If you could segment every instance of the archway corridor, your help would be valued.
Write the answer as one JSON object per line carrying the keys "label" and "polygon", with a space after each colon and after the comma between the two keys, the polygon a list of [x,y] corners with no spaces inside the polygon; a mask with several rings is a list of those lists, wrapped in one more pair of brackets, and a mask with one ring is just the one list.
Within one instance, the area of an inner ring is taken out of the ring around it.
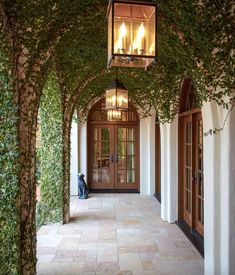
{"label": "archway corridor", "polygon": [[[0,0],[0,271],[0,275],[12,274],[16,275],[55,274],[160,274],[176,274],[235,275],[235,122],[234,60],[235,30],[235,1],[202,1],[128,0],[46,1]],[[104,97],[112,82],[120,81],[128,92],[128,98],[123,106],[133,106],[138,114],[135,119],[115,113],[104,119],[105,112],[102,108],[93,122],[86,116],[93,105]],[[83,173],[90,192],[103,192],[92,196],[87,200],[78,200],[77,173]],[[109,21],[107,14],[114,15],[114,3],[121,15]],[[157,60],[146,71],[142,68],[149,58]],[[204,269],[202,258],[185,237],[184,232],[204,257]],[[156,13],[153,25],[153,12],[143,6],[154,6]],[[115,192],[133,192],[128,194],[103,194],[108,191]],[[123,8],[124,2],[132,6],[129,10]],[[110,59],[109,53],[112,48],[114,60]],[[122,22],[123,11],[129,12]],[[162,202],[160,206],[154,195]],[[154,28],[157,32],[147,31]]]}
{"label": "archway corridor", "polygon": [[163,222],[160,216],[160,203],[153,197],[136,194],[115,194],[91,194],[88,200],[78,200],[78,197],[71,197],[71,219],[69,223],[64,225],[46,225],[41,227],[38,233],[37,252],[38,261],[37,268],[37,274],[71,274],[131,274],[135,275],[166,274],[182,275],[183,274],[198,275],[203,274],[203,259],[181,230],[174,224]]}

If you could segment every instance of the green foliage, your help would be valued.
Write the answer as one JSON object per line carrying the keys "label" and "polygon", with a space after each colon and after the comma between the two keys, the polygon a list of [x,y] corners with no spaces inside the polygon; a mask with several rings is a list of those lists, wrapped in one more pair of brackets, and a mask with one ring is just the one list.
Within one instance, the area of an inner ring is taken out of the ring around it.
{"label": "green foliage", "polygon": [[57,80],[54,74],[50,74],[42,95],[39,114],[40,122],[41,143],[38,151],[40,163],[41,177],[40,176],[41,196],[41,200],[37,206],[37,224],[39,225],[54,222],[62,222],[62,121],[61,100]]}
{"label": "green foliage", "polygon": [[19,274],[19,267],[18,263],[20,252],[19,227],[19,211],[17,208],[17,199],[19,191],[19,167],[18,162],[19,154],[17,138],[17,123],[16,110],[13,104],[13,97],[12,88],[9,83],[10,81],[7,71],[8,64],[0,51],[0,274]]}
{"label": "green foliage", "polygon": [[[214,99],[219,104],[228,109],[229,102],[233,102],[232,93],[234,85],[234,53],[235,37],[233,25],[234,19],[234,14],[231,1],[211,1],[183,0],[169,1],[161,0],[157,1],[158,7],[158,60],[149,70],[118,68],[118,77],[128,87],[130,98],[138,108],[143,110],[143,115],[148,115],[150,108],[155,108],[161,122],[171,121],[177,112],[180,94],[180,85],[183,78],[191,78],[195,88],[197,99],[200,105],[205,101]],[[81,85],[92,75],[97,75],[106,68],[107,48],[107,22],[105,16],[106,5],[101,5],[95,14],[89,14],[86,23],[66,35],[56,49],[58,68],[63,78],[67,91],[71,95],[79,91],[78,104],[79,113],[86,109],[90,101],[104,92],[106,80],[115,78],[116,69],[112,68],[111,73],[96,79],[81,90]],[[224,103],[223,98],[226,94],[231,99]]]}

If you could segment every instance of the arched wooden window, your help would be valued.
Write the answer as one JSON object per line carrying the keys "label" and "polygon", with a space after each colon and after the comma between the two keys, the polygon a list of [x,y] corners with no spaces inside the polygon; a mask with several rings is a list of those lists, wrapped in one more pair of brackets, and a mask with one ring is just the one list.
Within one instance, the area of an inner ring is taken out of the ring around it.
{"label": "arched wooden window", "polygon": [[[88,121],[91,122],[99,122],[106,123],[106,122],[110,123],[111,121],[108,120],[108,116],[107,111],[105,108],[105,101],[106,100],[102,99],[93,106],[90,111],[88,117]],[[135,109],[131,103],[129,103],[129,107],[128,110],[122,110],[121,113],[121,119],[116,121],[115,122],[115,123],[124,122],[129,122],[138,123],[139,119],[138,113],[137,113]]]}
{"label": "arched wooden window", "polygon": [[201,110],[198,108],[193,86],[191,79],[185,79],[182,87],[179,118],[179,201],[179,220],[188,233],[194,236],[200,252],[203,253],[204,216],[204,192],[203,169],[203,127]]}

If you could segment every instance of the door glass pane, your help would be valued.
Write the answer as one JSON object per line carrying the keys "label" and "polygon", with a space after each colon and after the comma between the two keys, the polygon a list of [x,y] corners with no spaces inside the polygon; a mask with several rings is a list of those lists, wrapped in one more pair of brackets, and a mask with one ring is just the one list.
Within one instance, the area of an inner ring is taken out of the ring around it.
{"label": "door glass pane", "polygon": [[110,129],[108,128],[95,127],[93,130],[94,137],[93,146],[93,152],[92,175],[92,179],[93,183],[96,183],[109,182],[110,178],[110,160],[109,156],[110,152],[110,146],[109,141]]}
{"label": "door glass pane", "polygon": [[101,128],[101,139],[104,141],[109,141],[109,128]]}
{"label": "door glass pane", "polygon": [[126,169],[126,156],[124,155],[119,155],[118,158],[118,168],[121,169]]}
{"label": "door glass pane", "polygon": [[191,213],[191,193],[190,192],[186,192],[188,193],[188,212]]}
{"label": "door glass pane", "polygon": [[201,207],[202,205],[201,204],[201,200],[198,196],[198,219],[201,223],[202,222],[201,209],[202,211]]}
{"label": "door glass pane", "polygon": [[130,183],[135,183],[135,171],[133,170],[127,170],[127,182]]}
{"label": "door glass pane", "polygon": [[134,142],[128,142],[127,145],[127,154],[130,155],[134,155]]}
{"label": "door glass pane", "polygon": [[191,170],[188,168],[186,168],[186,188],[189,190],[191,190]]}
{"label": "door glass pane", "polygon": [[128,128],[128,133],[127,140],[130,141],[134,141],[134,129],[132,128]]}
{"label": "door glass pane", "polygon": [[188,144],[189,142],[191,145],[191,122],[188,122],[187,125],[187,140],[186,138]]}
{"label": "door glass pane", "polygon": [[118,170],[118,172],[117,179],[119,183],[126,183],[126,170]]}
{"label": "door glass pane", "polygon": [[118,128],[118,141],[126,141],[126,133],[127,129],[125,128]]}
{"label": "door glass pane", "polygon": [[134,169],[135,168],[134,165],[135,161],[135,157],[133,156],[128,156],[127,161],[128,159],[127,164],[127,169]]}
{"label": "door glass pane", "polygon": [[110,171],[106,169],[103,169],[102,172],[102,182],[105,183],[110,182]]}
{"label": "door glass pane", "polygon": [[118,165],[117,178],[119,183],[135,183],[135,144],[134,139],[135,133],[135,129],[130,127],[124,128],[125,127],[121,127],[119,128],[118,129]]}
{"label": "door glass pane", "polygon": [[109,141],[102,141],[102,155],[109,155]]}
{"label": "door glass pane", "polygon": [[198,147],[198,169],[202,171],[202,147],[200,144]]}
{"label": "door glass pane", "polygon": [[94,184],[95,183],[101,182],[101,175],[100,171],[96,170],[93,170],[93,174],[92,175]]}
{"label": "door glass pane", "polygon": [[118,154],[119,156],[124,155],[126,155],[126,142],[120,141],[118,139]]}

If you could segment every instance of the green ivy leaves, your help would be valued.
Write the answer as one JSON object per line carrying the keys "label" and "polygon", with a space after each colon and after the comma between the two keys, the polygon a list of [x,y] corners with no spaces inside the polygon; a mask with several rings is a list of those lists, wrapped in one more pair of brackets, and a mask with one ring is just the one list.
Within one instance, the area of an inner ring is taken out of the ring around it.
{"label": "green ivy leaves", "polygon": [[51,73],[48,78],[41,99],[39,115],[40,126],[40,142],[38,151],[40,166],[40,174],[41,200],[37,206],[37,225],[45,224],[55,222],[62,222],[62,205],[63,201],[62,196],[62,133],[62,121],[61,98],[57,80],[55,74]]}

